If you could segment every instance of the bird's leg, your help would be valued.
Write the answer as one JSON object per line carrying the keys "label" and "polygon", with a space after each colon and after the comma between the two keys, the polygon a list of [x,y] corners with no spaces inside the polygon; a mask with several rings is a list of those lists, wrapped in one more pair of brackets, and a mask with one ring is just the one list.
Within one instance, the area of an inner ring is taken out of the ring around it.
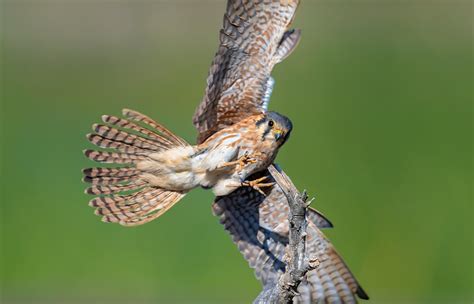
{"label": "bird's leg", "polygon": [[250,181],[246,181],[242,182],[241,186],[246,186],[251,187],[256,190],[263,195],[266,196],[266,195],[262,190],[261,188],[268,187],[275,185],[275,182],[268,182],[264,183],[262,182],[266,180],[270,177],[268,176],[263,176],[263,177]]}
{"label": "bird's leg", "polygon": [[256,162],[256,160],[257,159],[253,158],[246,153],[245,154],[238,158],[237,160],[229,162],[224,163],[220,165],[219,166],[217,169],[221,169],[229,167],[237,166],[239,167],[238,171],[242,170],[246,165],[251,164]]}

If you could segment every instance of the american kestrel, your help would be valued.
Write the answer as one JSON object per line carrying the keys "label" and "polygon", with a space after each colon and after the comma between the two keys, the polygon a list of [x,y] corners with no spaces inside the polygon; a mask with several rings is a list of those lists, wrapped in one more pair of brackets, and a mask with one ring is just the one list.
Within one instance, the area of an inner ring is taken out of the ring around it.
{"label": "american kestrel", "polygon": [[[253,180],[247,180],[248,176],[265,169],[273,162],[280,147],[284,144],[291,132],[292,125],[289,119],[275,112],[268,112],[249,116],[234,124],[218,131],[196,146],[190,145],[153,120],[138,112],[126,109],[122,113],[128,119],[107,115],[102,115],[103,124],[93,124],[94,133],[86,135],[88,139],[97,146],[116,150],[116,152],[85,150],[85,155],[92,160],[103,163],[128,164],[121,168],[89,168],[84,170],[84,181],[93,185],[86,189],[86,193],[97,195],[107,194],[112,196],[101,196],[91,200],[90,204],[96,208],[96,213],[103,216],[105,222],[117,222],[126,226],[139,225],[154,219],[180,200],[189,190],[200,186],[213,191],[216,196],[224,196],[243,186],[249,186],[263,194],[262,187],[272,186],[273,182],[265,182],[266,176]],[[149,129],[137,124],[141,122],[153,128]],[[120,195],[125,191],[137,191],[128,195]]]}
{"label": "american kestrel", "polygon": [[[274,65],[285,59],[298,45],[301,31],[288,29],[298,5],[299,0],[228,0],[221,31],[219,48],[210,68],[205,95],[193,118],[193,122],[198,131],[198,143],[193,147],[147,116],[130,110],[124,110],[125,119],[106,115],[102,117],[105,124],[94,126],[95,134],[88,135],[89,140],[99,147],[114,149],[115,152],[85,150],[88,157],[99,162],[128,164],[120,168],[92,168],[84,170],[85,181],[93,184],[86,192],[99,195],[89,203],[105,221],[118,222],[127,226],[140,225],[157,218],[169,209],[191,189],[198,186],[212,189],[217,196],[212,208],[263,285],[263,292],[275,286],[285,269],[285,255],[288,244],[288,202],[281,189],[274,185],[266,168],[271,165],[279,148],[286,140],[292,128],[291,123],[286,117],[267,110],[274,82],[270,75]],[[309,208],[307,215],[308,223],[306,245],[308,257],[317,258],[321,263],[316,269],[309,271],[298,288],[298,294],[294,299],[294,303],[356,303],[356,297],[368,299],[367,295],[329,241],[325,237],[319,229],[332,227],[331,223],[315,209]]]}

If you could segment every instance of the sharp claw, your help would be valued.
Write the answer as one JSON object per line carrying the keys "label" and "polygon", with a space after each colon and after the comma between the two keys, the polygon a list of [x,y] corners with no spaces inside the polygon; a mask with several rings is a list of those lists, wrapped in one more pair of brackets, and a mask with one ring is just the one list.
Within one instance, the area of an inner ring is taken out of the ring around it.
{"label": "sharp claw", "polygon": [[264,176],[262,177],[252,181],[254,183],[259,183],[263,181],[268,179],[268,176]]}
{"label": "sharp claw", "polygon": [[258,187],[252,187],[253,189],[257,191],[261,194],[266,197],[266,194]]}
{"label": "sharp claw", "polygon": [[266,187],[270,187],[275,185],[275,182],[262,183],[262,181],[264,181],[268,179],[270,177],[266,176],[263,176],[263,177],[250,181],[246,181],[242,182],[242,186],[248,186],[259,192],[261,194],[265,196],[267,196],[266,195],[261,188]]}

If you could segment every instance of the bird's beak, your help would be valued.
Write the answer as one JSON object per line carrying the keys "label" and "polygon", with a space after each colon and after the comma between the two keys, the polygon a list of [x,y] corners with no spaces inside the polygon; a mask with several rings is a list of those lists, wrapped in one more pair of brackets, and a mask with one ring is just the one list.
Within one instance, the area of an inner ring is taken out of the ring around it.
{"label": "bird's beak", "polygon": [[284,137],[285,133],[283,130],[279,129],[275,129],[274,132],[275,138],[277,141],[281,138]]}

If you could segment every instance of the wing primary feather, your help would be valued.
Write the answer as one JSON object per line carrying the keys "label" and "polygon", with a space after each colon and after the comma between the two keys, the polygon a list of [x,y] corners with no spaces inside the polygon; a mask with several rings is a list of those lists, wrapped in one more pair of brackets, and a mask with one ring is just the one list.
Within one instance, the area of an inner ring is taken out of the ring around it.
{"label": "wing primary feather", "polygon": [[299,43],[301,36],[301,30],[299,29],[292,29],[285,32],[279,44],[275,55],[275,59],[276,63],[280,63],[281,62],[289,56],[296,48]]}
{"label": "wing primary feather", "polygon": [[323,214],[317,210],[309,206],[307,214],[309,220],[313,222],[318,228],[332,228],[334,227],[331,221]]}
{"label": "wing primary feather", "polygon": [[265,93],[263,98],[263,102],[262,107],[266,112],[268,110],[268,106],[270,101],[271,95],[272,94],[275,82],[274,78],[270,76],[269,75],[267,82],[266,81]]}
{"label": "wing primary feather", "polygon": [[[217,198],[213,205],[213,210],[232,237],[244,257],[255,271],[257,278],[263,282],[264,288],[276,284],[283,271],[285,263],[285,254],[288,243],[288,225],[282,225],[288,218],[288,201],[279,187],[273,187],[266,197],[255,194],[253,189],[240,188],[226,196]],[[334,250],[332,245],[318,229],[332,225],[322,214],[311,208],[308,215],[308,226],[306,243],[307,253],[310,257],[316,256],[321,262],[320,266],[308,274],[307,280],[301,283],[305,292],[300,294],[294,302],[301,303],[318,303],[322,302],[347,303],[356,303],[356,296],[362,299],[368,298],[346,265]],[[262,175],[268,174],[265,170]]]}
{"label": "wing primary feather", "polygon": [[219,47],[209,70],[207,85],[204,96],[193,117],[193,123],[198,131],[198,143],[202,143],[208,137],[221,129],[231,125],[253,114],[265,112],[268,107],[272,85],[269,85],[270,77],[274,65],[286,58],[296,46],[299,39],[299,30],[288,30],[299,2],[295,0],[275,1],[231,1],[227,1],[227,6],[219,36]]}

